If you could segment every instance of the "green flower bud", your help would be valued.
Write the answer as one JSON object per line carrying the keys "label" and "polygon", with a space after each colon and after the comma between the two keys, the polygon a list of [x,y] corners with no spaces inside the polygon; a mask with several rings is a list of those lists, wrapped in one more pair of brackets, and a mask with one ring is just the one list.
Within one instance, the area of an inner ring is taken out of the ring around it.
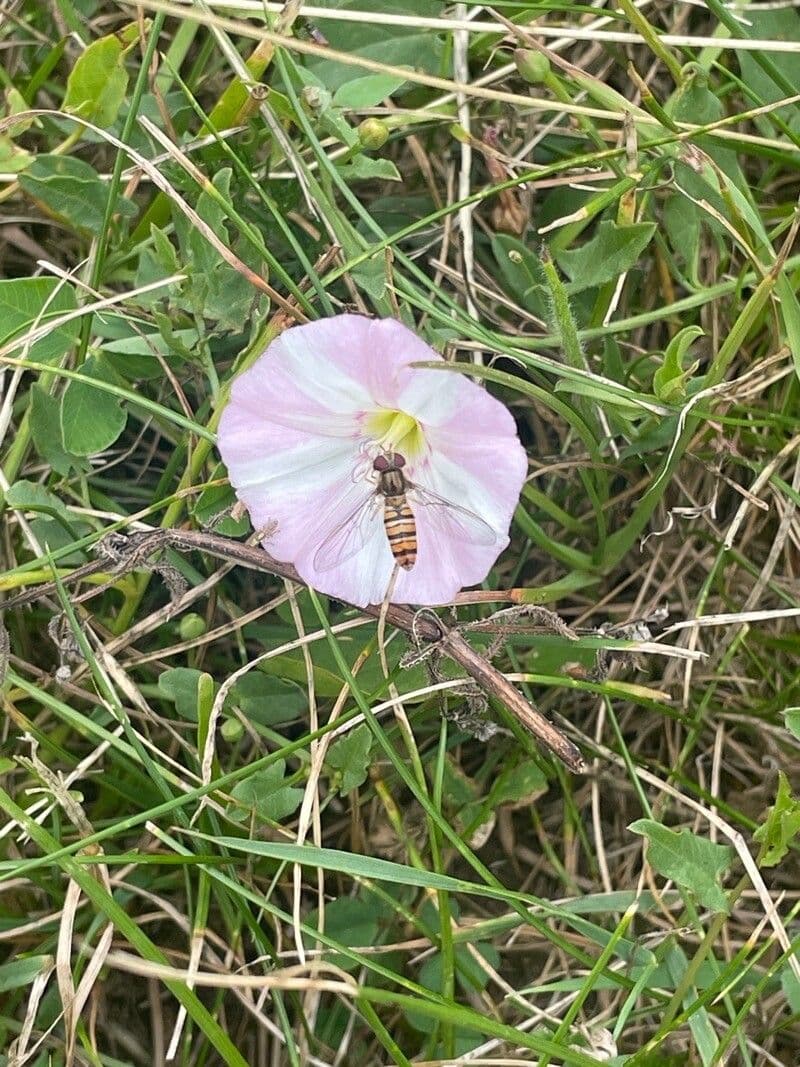
{"label": "green flower bud", "polygon": [[220,730],[222,737],[227,743],[234,743],[240,739],[244,732],[244,727],[238,719],[232,718],[226,718],[221,725]]}
{"label": "green flower bud", "polygon": [[514,60],[519,74],[530,84],[540,84],[545,80],[550,72],[550,62],[545,54],[530,49],[515,49],[514,54]]}
{"label": "green flower bud", "polygon": [[376,150],[382,148],[388,139],[389,135],[389,130],[385,122],[379,118],[371,117],[362,121],[357,129],[360,143],[365,149]]}
{"label": "green flower bud", "polygon": [[179,627],[179,633],[181,640],[185,641],[192,640],[201,636],[205,633],[207,628],[205,619],[197,613],[188,613],[180,618]]}

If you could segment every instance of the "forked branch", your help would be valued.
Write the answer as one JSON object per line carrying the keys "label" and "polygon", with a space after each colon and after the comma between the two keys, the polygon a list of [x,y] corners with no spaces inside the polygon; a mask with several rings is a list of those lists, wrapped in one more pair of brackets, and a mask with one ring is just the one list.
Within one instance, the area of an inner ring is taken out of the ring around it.
{"label": "forked branch", "polygon": [[[438,652],[446,655],[461,667],[488,696],[496,698],[522,723],[541,744],[555,755],[573,772],[582,772],[587,768],[579,749],[555,726],[526,700],[501,672],[471,646],[457,629],[448,627],[432,613],[416,613],[412,608],[399,605],[370,605],[363,612],[378,619],[384,609],[387,621],[415,641],[436,644]],[[105,570],[117,575],[142,567],[164,550],[200,551],[254,570],[267,572],[301,585],[305,584],[292,565],[273,559],[263,547],[245,544],[210,532],[159,529],[126,535],[114,534],[98,543],[99,558],[74,570],[59,581],[66,587]],[[10,610],[56,592],[56,582],[44,584],[8,599],[2,606],[2,610]],[[96,596],[103,586],[88,591],[76,600]]]}

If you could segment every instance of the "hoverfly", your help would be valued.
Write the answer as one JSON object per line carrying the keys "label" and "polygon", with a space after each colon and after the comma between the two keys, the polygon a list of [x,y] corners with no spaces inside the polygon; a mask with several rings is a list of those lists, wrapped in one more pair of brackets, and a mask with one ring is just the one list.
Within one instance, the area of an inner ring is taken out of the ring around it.
{"label": "hoverfly", "polygon": [[355,555],[363,546],[374,531],[374,523],[381,510],[384,530],[392,554],[397,564],[405,570],[412,570],[417,558],[417,523],[415,512],[450,537],[470,545],[489,546],[497,543],[499,536],[495,530],[475,513],[412,482],[403,471],[407,461],[399,452],[377,454],[372,463],[371,475],[375,483],[375,492],[359,503],[349,516],[330,532],[314,555],[314,566],[321,571],[331,569]]}

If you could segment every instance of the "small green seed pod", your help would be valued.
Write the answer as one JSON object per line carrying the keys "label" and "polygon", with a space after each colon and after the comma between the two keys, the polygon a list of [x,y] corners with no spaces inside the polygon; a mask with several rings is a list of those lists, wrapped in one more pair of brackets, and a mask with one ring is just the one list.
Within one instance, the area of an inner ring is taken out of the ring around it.
{"label": "small green seed pod", "polygon": [[515,64],[520,75],[530,84],[539,84],[545,81],[550,72],[550,62],[545,54],[529,49],[515,49],[514,54]]}
{"label": "small green seed pod", "polygon": [[234,743],[240,739],[244,732],[244,728],[241,722],[237,719],[231,718],[227,718],[223,722],[220,728],[220,732],[223,739],[228,743]]}
{"label": "small green seed pod", "polygon": [[197,613],[188,613],[180,619],[179,626],[179,634],[181,639],[185,641],[192,640],[201,636],[205,633],[207,628],[205,619]]}
{"label": "small green seed pod", "polygon": [[385,122],[379,118],[371,117],[362,121],[357,129],[360,143],[365,148],[371,150],[377,150],[383,147],[389,137],[389,130]]}

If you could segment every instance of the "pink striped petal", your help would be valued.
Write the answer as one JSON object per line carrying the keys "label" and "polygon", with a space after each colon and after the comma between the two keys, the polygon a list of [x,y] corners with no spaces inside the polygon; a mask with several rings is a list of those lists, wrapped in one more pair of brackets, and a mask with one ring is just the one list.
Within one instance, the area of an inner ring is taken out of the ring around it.
{"label": "pink striped petal", "polygon": [[[394,566],[377,499],[378,478],[370,463],[379,450],[399,447],[374,436],[388,427],[417,425],[413,435],[402,438],[410,450],[403,470],[409,480],[408,500],[416,519],[418,550],[415,566],[398,574],[393,601],[436,605],[450,601],[462,587],[482,582],[508,541],[508,528],[528,466],[509,410],[463,374],[411,367],[412,362],[441,362],[441,357],[400,322],[346,314],[286,330],[234,384],[219,426],[219,447],[238,497],[247,505],[255,528],[276,527],[264,545],[275,558],[292,563],[306,582],[322,592],[360,606],[384,599]],[[426,491],[455,506],[432,502]]]}

